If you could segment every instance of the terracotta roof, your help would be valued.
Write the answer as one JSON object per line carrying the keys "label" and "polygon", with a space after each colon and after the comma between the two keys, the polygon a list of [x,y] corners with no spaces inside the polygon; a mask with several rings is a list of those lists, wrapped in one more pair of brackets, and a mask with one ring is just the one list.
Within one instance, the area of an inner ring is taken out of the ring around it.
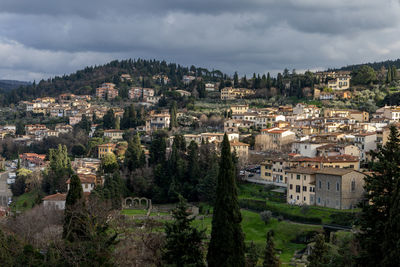
{"label": "terracotta roof", "polygon": [[353,169],[335,168],[323,168],[325,169],[321,169],[316,172],[318,174],[324,174],[333,175],[342,176],[352,172],[358,172]]}
{"label": "terracotta roof", "polygon": [[42,199],[44,201],[65,201],[66,199],[66,195],[68,194],[64,193],[55,193],[57,194],[49,195],[47,196]]}

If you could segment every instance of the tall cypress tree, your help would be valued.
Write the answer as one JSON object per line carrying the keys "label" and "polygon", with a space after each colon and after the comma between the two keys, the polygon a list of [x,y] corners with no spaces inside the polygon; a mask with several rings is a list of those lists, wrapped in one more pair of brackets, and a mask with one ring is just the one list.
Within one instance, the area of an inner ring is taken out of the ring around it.
{"label": "tall cypress tree", "polygon": [[217,192],[213,216],[211,238],[209,246],[207,258],[208,262],[208,266],[212,267],[216,266],[220,267],[227,266],[231,267],[240,266],[245,266],[245,252],[244,237],[240,223],[242,219],[238,202],[238,196],[235,178],[235,172],[230,149],[230,144],[227,135],[225,134],[222,144],[219,174],[218,177]]}
{"label": "tall cypress tree", "polygon": [[324,236],[323,234],[317,234],[315,238],[315,244],[310,254],[307,259],[309,262],[308,266],[311,267],[315,267],[326,266],[324,265],[328,263],[327,252],[328,254],[328,247],[325,243]]}
{"label": "tall cypress tree", "polygon": [[359,220],[361,233],[358,236],[361,246],[360,265],[365,266],[400,266],[400,260],[399,253],[400,248],[399,239],[400,237],[399,230],[400,198],[400,144],[399,133],[395,127],[391,126],[388,142],[376,152],[372,152],[373,160],[372,169],[373,173],[365,178],[365,184],[366,200]]}
{"label": "tall cypress tree", "polygon": [[84,206],[83,197],[83,191],[80,179],[75,173],[70,180],[70,186],[69,190],[67,194],[65,205],[63,232],[63,238],[71,242],[85,234],[83,227],[82,221],[80,220],[82,219],[78,214],[82,211],[77,211]]}
{"label": "tall cypress tree", "polygon": [[273,233],[271,229],[267,234],[266,245],[264,256],[264,258],[263,267],[278,267],[279,265],[279,259],[277,258],[273,240]]}
{"label": "tall cypress tree", "polygon": [[174,128],[178,127],[177,118],[177,106],[176,101],[173,101],[170,109],[170,124],[169,128],[170,130]]}

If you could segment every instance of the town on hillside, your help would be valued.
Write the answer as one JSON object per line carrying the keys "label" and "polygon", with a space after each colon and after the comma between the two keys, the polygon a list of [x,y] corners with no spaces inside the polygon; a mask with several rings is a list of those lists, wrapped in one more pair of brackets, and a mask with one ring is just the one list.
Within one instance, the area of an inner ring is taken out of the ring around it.
{"label": "town on hillside", "polygon": [[[169,67],[168,72],[151,69],[147,73],[134,64],[148,64],[129,60],[119,72],[87,84],[74,73],[70,78],[60,77],[16,89],[20,96],[13,98],[11,92],[1,96],[9,102],[0,108],[0,221],[15,220],[9,227],[14,231],[21,221],[37,220],[36,235],[27,234],[27,240],[38,247],[44,245],[39,237],[52,238],[47,224],[57,225],[56,214],[71,215],[72,199],[78,196],[104,223],[114,217],[119,223],[132,226],[151,219],[152,228],[141,227],[130,240],[114,244],[121,266],[130,266],[131,257],[137,257],[138,266],[155,266],[162,261],[159,251],[173,229],[167,227],[167,238],[151,239],[153,251],[143,247],[164,223],[191,218],[193,224],[204,230],[194,244],[208,243],[211,248],[221,246],[212,236],[211,227],[214,212],[220,211],[222,181],[232,174],[234,189],[223,192],[236,192],[236,203],[242,212],[245,247],[252,245],[254,251],[264,250],[266,240],[275,240],[276,246],[273,251],[280,263],[306,267],[313,259],[313,248],[322,240],[313,239],[315,233],[325,233],[325,242],[339,251],[356,242],[354,236],[366,226],[357,222],[363,212],[363,205],[374,204],[367,196],[371,191],[371,177],[379,177],[385,169],[379,168],[388,155],[390,148],[397,145],[392,134],[400,127],[400,76],[394,64],[374,70],[369,64],[353,70],[335,70],[299,73],[286,70],[275,75],[232,76],[200,68]],[[106,200],[107,208],[90,206],[95,198]],[[76,237],[64,230],[63,238],[72,242]],[[265,253],[257,253],[255,266],[260,262]],[[132,256],[123,247],[133,243]],[[389,160],[398,163],[400,157],[395,153]],[[34,215],[48,216],[46,223]],[[27,98],[28,87],[36,92]],[[188,213],[181,218],[176,209]],[[55,225],[53,235],[61,233]],[[343,256],[336,253],[332,262]],[[114,212],[104,215],[108,208]],[[245,231],[255,233],[253,237]]]}

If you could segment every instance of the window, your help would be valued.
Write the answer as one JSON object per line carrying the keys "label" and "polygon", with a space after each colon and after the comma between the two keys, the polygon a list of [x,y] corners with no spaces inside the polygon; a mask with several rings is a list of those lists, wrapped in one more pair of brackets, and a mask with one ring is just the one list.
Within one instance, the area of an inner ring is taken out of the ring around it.
{"label": "window", "polygon": [[336,184],[336,191],[339,191],[340,189],[340,184],[338,181]]}
{"label": "window", "polygon": [[330,190],[330,182],[327,182],[327,190]]}
{"label": "window", "polygon": [[297,196],[297,200],[299,200],[299,196]]}
{"label": "window", "polygon": [[351,165],[348,167],[353,168],[354,168],[354,165]]}
{"label": "window", "polygon": [[293,174],[291,174],[291,179],[293,179]]}
{"label": "window", "polygon": [[293,195],[290,195],[290,199],[293,199]]}
{"label": "window", "polygon": [[305,174],[304,176],[304,180],[306,180],[307,176]]}
{"label": "window", "polygon": [[303,191],[306,192],[307,192],[307,186],[303,186]]}
{"label": "window", "polygon": [[313,196],[310,196],[310,201],[312,204],[313,200]]}
{"label": "window", "polygon": [[304,197],[304,201],[306,201],[306,197]]}
{"label": "window", "polygon": [[318,196],[318,203],[321,203],[321,200]]}
{"label": "window", "polygon": [[290,190],[294,189],[293,188],[293,185],[291,183],[290,185]]}
{"label": "window", "polygon": [[300,175],[299,174],[296,176],[297,180],[300,180]]}
{"label": "window", "polygon": [[322,182],[320,181],[318,181],[318,186],[320,190],[322,187]]}
{"label": "window", "polygon": [[353,180],[351,182],[351,191],[354,192],[355,190],[356,185],[355,182],[354,177]]}
{"label": "window", "polygon": [[301,188],[300,185],[296,185],[296,192],[299,193],[300,193]]}

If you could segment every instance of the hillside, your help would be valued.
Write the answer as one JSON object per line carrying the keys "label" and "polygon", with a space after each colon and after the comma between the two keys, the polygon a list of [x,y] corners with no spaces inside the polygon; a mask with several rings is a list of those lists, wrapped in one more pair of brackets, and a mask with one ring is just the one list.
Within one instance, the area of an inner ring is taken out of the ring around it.
{"label": "hillside", "polygon": [[387,70],[389,67],[394,65],[398,70],[400,67],[400,59],[395,59],[397,60],[389,60],[378,62],[368,63],[349,65],[344,67],[333,69],[328,69],[330,70],[339,71],[337,70],[351,71],[357,69],[363,65],[367,65],[371,67],[375,70],[379,70],[383,67],[385,67]]}
{"label": "hillside", "polygon": [[12,80],[0,80],[0,89],[7,91],[15,89],[21,86],[28,86],[32,84],[29,82],[20,81]]}
{"label": "hillside", "polygon": [[204,81],[216,81],[224,77],[223,72],[216,70],[210,71],[204,68],[198,68],[194,66],[188,67],[181,66],[174,63],[166,63],[165,61],[149,60],[143,60],[139,59],[135,60],[130,59],[120,61],[116,60],[101,66],[87,67],[72,74],[59,77],[59,76],[46,80],[42,80],[37,84],[22,87],[9,91],[6,90],[0,91],[1,100],[1,104],[6,105],[23,100],[28,100],[45,96],[56,96],[63,93],[86,94],[94,94],[95,88],[104,82],[112,82],[119,85],[121,74],[130,74],[133,80],[128,82],[124,86],[129,86],[162,87],[163,83],[159,80],[153,78],[154,75],[166,76],[169,79],[168,86],[171,87],[183,86],[182,79],[184,75],[194,75],[198,77],[202,77]]}

